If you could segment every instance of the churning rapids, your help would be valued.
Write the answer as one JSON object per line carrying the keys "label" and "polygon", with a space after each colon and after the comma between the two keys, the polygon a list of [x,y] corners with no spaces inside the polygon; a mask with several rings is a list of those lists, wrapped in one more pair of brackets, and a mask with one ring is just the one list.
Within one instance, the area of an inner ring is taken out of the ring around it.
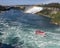
{"label": "churning rapids", "polygon": [[[16,47],[14,48],[60,48],[60,27],[56,25],[50,23],[50,21],[51,19],[47,17],[43,16],[41,16],[34,14],[30,14],[24,13],[20,10],[16,10],[12,9],[11,10],[0,13],[0,42],[4,43],[5,44],[11,44],[11,45]],[[38,29],[45,32],[46,33],[46,37],[43,37],[39,35],[37,35],[36,36],[35,31]]]}

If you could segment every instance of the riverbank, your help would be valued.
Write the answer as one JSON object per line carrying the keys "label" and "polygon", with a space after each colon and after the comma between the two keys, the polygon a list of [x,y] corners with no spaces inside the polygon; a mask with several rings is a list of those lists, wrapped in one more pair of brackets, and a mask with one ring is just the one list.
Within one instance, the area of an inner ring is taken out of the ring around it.
{"label": "riverbank", "polygon": [[51,23],[53,24],[60,25],[60,11],[53,11],[45,9],[40,12],[36,13],[36,14],[45,16],[51,18]]}

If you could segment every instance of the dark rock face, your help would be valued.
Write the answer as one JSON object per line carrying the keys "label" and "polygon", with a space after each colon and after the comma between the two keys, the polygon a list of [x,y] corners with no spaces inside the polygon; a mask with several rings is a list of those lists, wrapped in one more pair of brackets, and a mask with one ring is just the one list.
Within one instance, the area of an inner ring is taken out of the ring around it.
{"label": "dark rock face", "polygon": [[12,6],[14,7],[10,6],[12,7],[8,6],[0,6],[0,11],[6,11],[12,9],[22,10],[26,9],[24,8],[19,7],[21,6],[17,7]]}
{"label": "dark rock face", "polygon": [[6,10],[6,8],[2,6],[0,6],[0,11],[2,11]]}

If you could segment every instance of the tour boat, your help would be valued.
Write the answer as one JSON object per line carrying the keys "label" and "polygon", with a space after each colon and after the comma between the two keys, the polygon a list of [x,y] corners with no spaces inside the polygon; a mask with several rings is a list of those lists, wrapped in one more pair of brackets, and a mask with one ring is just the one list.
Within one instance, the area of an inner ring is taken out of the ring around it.
{"label": "tour boat", "polygon": [[43,36],[45,36],[45,32],[38,30],[37,31],[36,29],[35,34]]}

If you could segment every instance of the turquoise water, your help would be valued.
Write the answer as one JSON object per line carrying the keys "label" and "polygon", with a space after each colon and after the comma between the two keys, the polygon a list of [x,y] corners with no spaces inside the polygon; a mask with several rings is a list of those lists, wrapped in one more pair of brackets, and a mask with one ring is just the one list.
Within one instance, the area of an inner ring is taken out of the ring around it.
{"label": "turquoise water", "polygon": [[[21,12],[23,11],[17,10],[12,10],[14,9],[7,11],[6,11],[0,14],[0,42],[7,44],[11,44],[11,45],[16,47],[17,48],[60,48],[60,27],[56,25],[50,23],[50,21],[51,19],[47,17],[43,16],[39,16],[35,14],[28,14]],[[40,30],[45,32],[46,34],[46,36],[44,37],[40,35],[36,35],[35,32],[36,30]]]}

